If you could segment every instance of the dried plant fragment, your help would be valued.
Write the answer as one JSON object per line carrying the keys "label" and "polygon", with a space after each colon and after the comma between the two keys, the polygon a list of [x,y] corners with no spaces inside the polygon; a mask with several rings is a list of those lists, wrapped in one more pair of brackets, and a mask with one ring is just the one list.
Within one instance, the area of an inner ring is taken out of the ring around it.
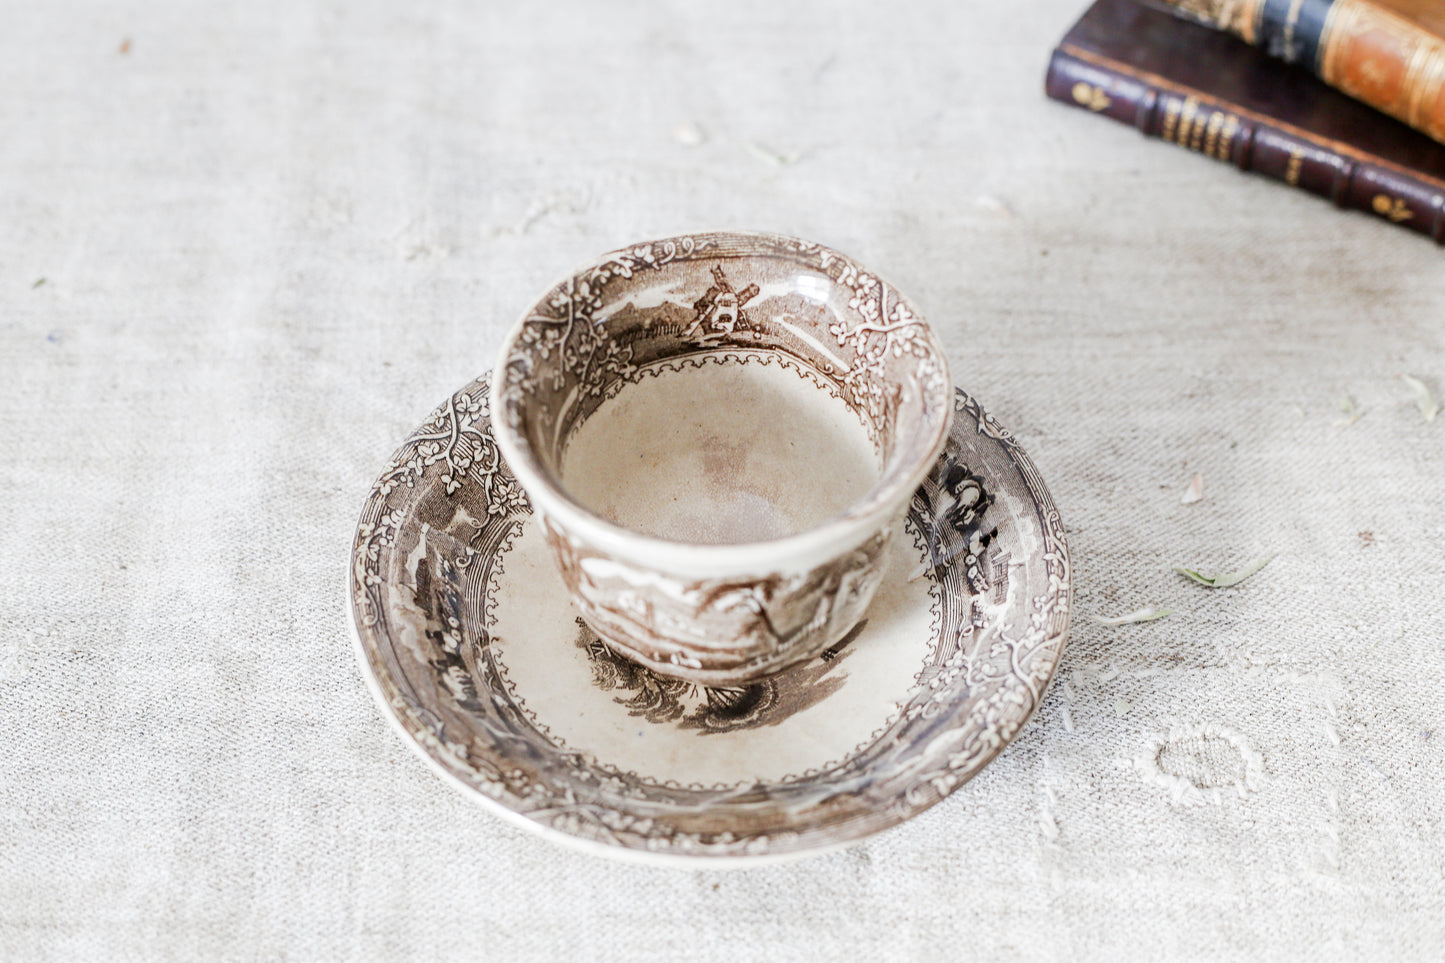
{"label": "dried plant fragment", "polygon": [[1408,374],[1402,374],[1398,376],[1413,390],[1416,396],[1416,405],[1423,415],[1426,422],[1433,422],[1442,409],[1441,405],[1429,387],[1423,381]]}
{"label": "dried plant fragment", "polygon": [[1115,700],[1112,706],[1117,717],[1122,717],[1128,714],[1133,707],[1131,703],[1124,699],[1120,698]]}
{"label": "dried plant fragment", "polygon": [[1203,491],[1204,479],[1202,474],[1196,474],[1183,494],[1180,500],[1181,504],[1191,504],[1199,502],[1203,499]]}
{"label": "dried plant fragment", "polygon": [[1236,585],[1244,581],[1259,571],[1271,561],[1273,556],[1257,559],[1241,569],[1218,576],[1208,576],[1196,571],[1178,566],[1174,567],[1174,571],[1201,585],[1212,588],[1224,588]]}
{"label": "dried plant fragment", "polygon": [[1098,624],[1109,627],[1148,622],[1164,618],[1172,614],[1175,610],[1168,608],[1161,609],[1152,607],[1148,607],[1111,618],[1106,618],[1095,615],[1091,618]]}
{"label": "dried plant fragment", "polygon": [[785,166],[795,163],[801,155],[797,152],[783,153],[759,142],[750,141],[745,145],[751,154],[764,163],[774,166]]}
{"label": "dried plant fragment", "polygon": [[1336,427],[1344,427],[1355,424],[1363,415],[1366,411],[1358,407],[1352,396],[1346,395],[1339,401],[1339,409],[1344,415],[1332,424]]}

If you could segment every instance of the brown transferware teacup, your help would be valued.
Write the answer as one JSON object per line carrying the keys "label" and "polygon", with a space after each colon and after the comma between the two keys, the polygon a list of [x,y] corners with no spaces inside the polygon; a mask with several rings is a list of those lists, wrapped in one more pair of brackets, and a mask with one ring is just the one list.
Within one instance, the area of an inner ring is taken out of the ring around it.
{"label": "brown transferware teacup", "polygon": [[811,656],[838,642],[860,620],[882,577],[884,551],[918,486],[943,449],[953,414],[953,390],[942,348],[916,309],[875,275],[830,248],[768,233],[705,233],[639,244],[605,256],[562,281],[522,317],[505,340],[493,379],[491,406],[497,443],[544,524],[555,558],[584,620],[609,646],[656,671],[712,686],[739,685]]}

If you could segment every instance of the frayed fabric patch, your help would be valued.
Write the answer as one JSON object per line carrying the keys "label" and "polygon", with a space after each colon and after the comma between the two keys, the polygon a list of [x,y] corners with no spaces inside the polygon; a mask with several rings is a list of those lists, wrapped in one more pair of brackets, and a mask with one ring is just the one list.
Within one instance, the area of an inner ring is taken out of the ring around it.
{"label": "frayed fabric patch", "polygon": [[1171,727],[1167,735],[1151,740],[1132,761],[1132,766],[1145,782],[1167,790],[1174,804],[1190,805],[1205,802],[1221,804],[1224,794],[1232,792],[1242,797],[1260,788],[1264,780],[1263,759],[1240,733],[1228,727],[1205,724],[1191,727]]}

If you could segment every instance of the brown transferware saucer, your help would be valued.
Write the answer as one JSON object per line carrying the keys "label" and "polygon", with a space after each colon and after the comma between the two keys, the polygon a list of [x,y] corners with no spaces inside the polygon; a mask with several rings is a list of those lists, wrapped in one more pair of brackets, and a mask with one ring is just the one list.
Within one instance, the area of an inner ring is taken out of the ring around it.
{"label": "brown transferware saucer", "polygon": [[914,498],[881,588],[857,628],[816,658],[752,684],[718,689],[657,675],[616,655],[582,624],[549,555],[544,535],[491,437],[485,376],[452,395],[403,443],[370,493],[355,537],[350,578],[351,612],[360,663],[376,699],[410,745],[449,781],[505,818],[555,840],[613,856],[715,865],[788,857],[845,846],[930,808],[978,772],[1013,739],[1039,703],[1062,655],[1070,611],[1070,567],[1060,519],[1032,463],[1009,434],[960,391],[948,447]]}

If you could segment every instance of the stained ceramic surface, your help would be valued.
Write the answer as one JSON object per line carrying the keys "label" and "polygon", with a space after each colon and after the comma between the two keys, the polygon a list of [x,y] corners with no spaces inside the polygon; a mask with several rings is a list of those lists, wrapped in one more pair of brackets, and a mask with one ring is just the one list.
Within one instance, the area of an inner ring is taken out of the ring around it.
{"label": "stained ceramic surface", "polygon": [[915,489],[943,447],[952,411],[944,353],[921,316],[897,292],[844,256],[821,246],[775,235],[722,233],[671,238],[613,252],[561,282],[527,312],[506,340],[497,368],[498,442],[545,524],[560,570],[588,625],[616,650],[660,673],[710,685],[740,685],[810,657],[839,641],[860,620],[883,577],[889,540]]}
{"label": "stained ceramic surface", "polygon": [[879,454],[863,421],[849,408],[827,380],[784,355],[763,351],[704,352],[671,362],[636,381],[603,405],[579,427],[567,445],[559,475],[577,502],[609,521],[644,535],[697,544],[733,544],[781,539],[844,513],[879,481]]}
{"label": "stained ceramic surface", "polygon": [[380,703],[410,743],[447,777],[503,815],[550,836],[606,853],[658,861],[699,858],[713,864],[797,855],[842,846],[906,819],[934,804],[978,772],[1013,738],[1038,704],[1062,654],[1069,613],[1070,571],[1060,520],[1033,466],[1008,434],[960,392],[947,449],[923,482],[885,551],[886,574],[862,622],[819,656],[752,684],[711,688],[657,674],[614,653],[582,621],[550,556],[546,533],[499,456],[488,420],[486,379],[479,379],[449,399],[408,439],[390,462],[367,500],[353,549],[352,610],[361,661]]}

